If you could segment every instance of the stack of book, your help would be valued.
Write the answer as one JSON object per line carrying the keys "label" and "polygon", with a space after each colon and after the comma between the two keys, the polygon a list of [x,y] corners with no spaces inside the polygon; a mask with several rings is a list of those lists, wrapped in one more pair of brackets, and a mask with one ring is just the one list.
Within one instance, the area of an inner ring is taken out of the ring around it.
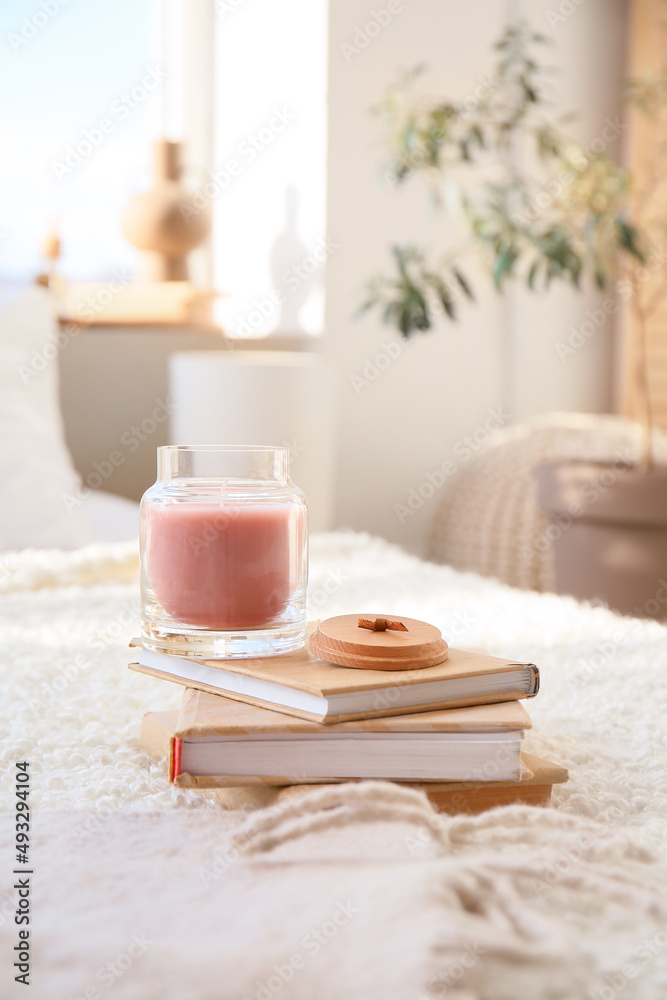
{"label": "stack of book", "polygon": [[450,812],[474,812],[509,802],[549,803],[553,784],[567,780],[566,769],[522,751],[522,738],[532,722],[520,699],[534,697],[539,687],[539,672],[534,665],[451,648],[445,661],[422,669],[383,671],[335,666],[314,656],[307,645],[299,651],[274,657],[218,661],[201,661],[155,652],[140,646],[138,660],[129,668],[185,686],[180,712],[147,713],[142,724],[142,745],[153,757],[168,756],[170,780],[181,788],[226,789],[235,806],[257,801],[257,787],[273,786],[279,795],[293,795],[305,787],[349,780],[386,779],[423,789],[437,808]]}

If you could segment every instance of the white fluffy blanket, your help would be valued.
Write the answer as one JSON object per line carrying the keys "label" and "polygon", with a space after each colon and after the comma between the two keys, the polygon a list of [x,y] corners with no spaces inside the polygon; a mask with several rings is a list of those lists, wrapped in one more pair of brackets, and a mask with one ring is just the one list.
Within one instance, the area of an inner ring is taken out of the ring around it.
{"label": "white fluffy blanket", "polygon": [[[446,995],[461,1000],[612,1000],[616,997],[663,1000],[667,995],[667,724],[667,630],[657,623],[626,619],[555,596],[515,591],[491,581],[421,562],[381,541],[358,535],[334,534],[313,539],[311,562],[311,604],[313,617],[362,610],[419,617],[437,623],[451,643],[536,661],[542,670],[542,694],[529,705],[535,726],[526,748],[569,766],[572,780],[554,791],[555,809],[508,807],[474,818],[439,818],[420,794],[382,782],[342,786],[243,815],[222,811],[213,798],[169,787],[163,765],[152,763],[137,747],[142,712],[178,706],[181,689],[126,671],[128,638],[137,631],[136,554],[132,546],[99,546],[73,553],[25,553],[0,561],[2,808],[0,847],[0,997],[45,1000],[124,998],[128,1000],[344,1000],[419,1000]],[[14,982],[12,949],[17,945],[14,831],[14,761],[30,760],[32,781],[32,965],[30,990]]]}

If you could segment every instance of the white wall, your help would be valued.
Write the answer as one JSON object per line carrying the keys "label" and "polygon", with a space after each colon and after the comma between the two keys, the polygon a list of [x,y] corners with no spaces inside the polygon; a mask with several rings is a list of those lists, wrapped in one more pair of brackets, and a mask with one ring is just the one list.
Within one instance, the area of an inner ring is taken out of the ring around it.
{"label": "white wall", "polygon": [[[464,436],[480,430],[492,411],[511,410],[511,420],[552,409],[604,411],[611,407],[611,330],[598,332],[575,355],[562,362],[554,347],[586,319],[586,310],[598,307],[601,295],[590,291],[578,294],[562,288],[539,298],[518,289],[505,299],[497,295],[482,272],[474,274],[478,303],[465,308],[457,325],[441,321],[435,330],[405,343],[373,314],[354,320],[368,277],[389,270],[388,246],[413,242],[436,249],[448,245],[455,236],[452,220],[434,211],[422,184],[417,180],[395,191],[382,179],[383,127],[369,111],[403,70],[424,62],[430,69],[422,85],[429,93],[466,98],[491,71],[493,60],[490,45],[500,35],[508,13],[528,16],[537,29],[552,35],[556,44],[544,49],[543,57],[561,68],[553,87],[565,110],[576,110],[579,120],[569,127],[584,146],[600,135],[605,118],[617,115],[618,83],[622,71],[625,22],[624,0],[584,0],[578,5],[538,0],[509,4],[501,0],[402,0],[388,24],[357,53],[341,47],[364,41],[356,33],[387,1],[330,0],[328,204],[328,233],[337,246],[329,258],[327,276],[326,350],[342,374],[339,400],[336,523],[376,533],[422,552],[438,499],[433,498],[401,523],[394,510],[444,461],[465,462]],[[402,347],[398,356],[372,383],[354,388],[351,377],[361,376],[376,356],[394,353]],[[552,26],[546,14],[562,7],[575,11]]]}

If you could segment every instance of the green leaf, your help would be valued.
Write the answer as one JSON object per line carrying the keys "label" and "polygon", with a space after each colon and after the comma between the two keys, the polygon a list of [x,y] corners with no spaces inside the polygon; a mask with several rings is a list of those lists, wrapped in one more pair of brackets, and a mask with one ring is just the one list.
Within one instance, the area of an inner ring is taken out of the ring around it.
{"label": "green leaf", "polygon": [[595,268],[594,277],[597,288],[601,290],[605,290],[607,285],[607,277],[606,273],[600,264],[597,264]]}
{"label": "green leaf", "polygon": [[509,245],[500,253],[493,270],[493,277],[497,289],[501,292],[503,279],[507,276],[511,275],[514,265],[518,257],[518,252],[513,245]]}
{"label": "green leaf", "polygon": [[620,245],[629,253],[641,262],[645,262],[645,256],[639,245],[640,237],[638,230],[633,226],[626,222],[621,217],[616,217],[614,221],[617,231]]}
{"label": "green leaf", "polygon": [[366,300],[366,301],[361,304],[355,314],[354,313],[355,318],[359,318],[371,309],[377,305],[379,300],[377,296],[376,296]]}
{"label": "green leaf", "polygon": [[450,319],[457,320],[455,298],[450,287],[440,275],[430,272],[423,272],[423,278],[427,285],[431,287],[436,294],[442,306],[444,311]]}
{"label": "green leaf", "polygon": [[414,330],[422,331],[430,328],[431,324],[428,306],[425,298],[416,285],[412,284],[407,287],[406,295],[399,312],[399,328],[403,334],[407,336]]}
{"label": "green leaf", "polygon": [[444,310],[451,320],[456,320],[457,316],[454,301],[448,288],[445,283],[441,283],[439,287],[439,297]]}
{"label": "green leaf", "polygon": [[540,261],[535,261],[531,266],[527,278],[527,284],[530,289],[534,291],[535,289],[534,285],[539,269],[540,265]]}
{"label": "green leaf", "polygon": [[536,91],[526,79],[525,77],[520,77],[520,83],[526,100],[530,103],[538,103],[539,98]]}
{"label": "green leaf", "polygon": [[463,292],[470,300],[475,301],[475,296],[467,280],[457,267],[452,267],[452,272],[459,286]]}

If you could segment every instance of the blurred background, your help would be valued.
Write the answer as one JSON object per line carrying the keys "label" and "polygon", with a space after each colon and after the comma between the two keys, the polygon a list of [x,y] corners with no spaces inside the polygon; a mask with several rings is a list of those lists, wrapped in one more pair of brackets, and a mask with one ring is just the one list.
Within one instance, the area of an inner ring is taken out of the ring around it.
{"label": "blurred background", "polygon": [[[86,0],[5,0],[1,8],[4,156],[0,164],[0,258],[5,352],[10,352],[11,329],[43,327],[4,367],[6,476],[12,461],[34,454],[46,420],[59,426],[47,460],[72,464],[52,512],[34,517],[28,536],[11,526],[17,510],[6,510],[4,547],[43,544],[35,524],[89,513],[102,495],[135,503],[154,478],[155,446],[164,443],[287,443],[292,450],[294,477],[310,498],[314,529],[351,528],[378,534],[410,550],[530,586],[547,587],[536,537],[505,536],[526,517],[517,498],[530,491],[533,518],[538,505],[532,470],[542,458],[613,461],[619,448],[636,448],[636,336],[617,287],[555,283],[537,294],[519,282],[495,289],[482,258],[467,267],[476,298],[453,321],[438,315],[429,331],[406,338],[375,309],[358,314],[373,276],[389,272],[391,246],[414,243],[432,252],[461,242],[463,222],[418,181],[399,185],[391,168],[392,134],[377,108],[396,81],[420,65],[416,101],[452,100],[474,109],[494,92],[495,43],[512,23],[543,36],[550,114],[568,114],[567,131],[582,150],[601,149],[615,164],[631,164],[642,137],[622,103],[622,80],[629,72],[662,70],[664,7],[658,0],[394,0],[369,3],[352,0]],[[663,427],[661,324],[651,334],[654,428]],[[93,529],[114,538],[129,534],[134,506],[103,509]],[[530,547],[531,578],[503,569],[497,551]],[[29,417],[35,397],[58,393],[60,412]],[[51,327],[31,296],[35,287],[45,291],[58,319]],[[35,463],[21,490],[38,493],[43,470]],[[550,441],[527,455],[537,427]],[[556,515],[547,502],[538,529],[543,532]],[[481,459],[502,445],[516,457]],[[514,507],[498,507],[498,497],[512,494]],[[470,552],[483,534],[486,556]]]}

